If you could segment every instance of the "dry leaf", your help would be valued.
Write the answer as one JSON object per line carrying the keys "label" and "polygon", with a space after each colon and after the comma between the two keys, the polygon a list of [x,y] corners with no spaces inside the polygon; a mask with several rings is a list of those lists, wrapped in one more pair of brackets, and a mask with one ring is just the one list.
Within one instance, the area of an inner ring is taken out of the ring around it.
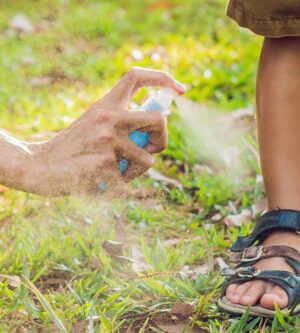
{"label": "dry leaf", "polygon": [[110,240],[105,240],[102,246],[103,248],[111,257],[122,256],[123,252],[123,243],[117,242]]}
{"label": "dry leaf", "polygon": [[234,215],[230,215],[226,216],[223,220],[223,223],[225,223],[227,227],[239,227],[243,224],[241,223],[247,223],[250,219],[252,215],[250,210],[246,209],[244,209],[240,214]]}
{"label": "dry leaf", "polygon": [[11,19],[9,23],[9,27],[17,31],[31,34],[35,30],[33,25],[29,18],[25,15],[23,14],[17,14]]}
{"label": "dry leaf", "polygon": [[228,266],[224,260],[220,257],[218,257],[217,256],[216,261],[221,271],[223,268],[227,268]]}
{"label": "dry leaf", "polygon": [[6,280],[8,280],[8,284],[12,287],[17,288],[20,286],[21,281],[20,277],[19,277],[15,275],[8,275],[0,274],[0,280],[8,279]]}
{"label": "dry leaf", "polygon": [[132,257],[134,261],[132,264],[132,269],[135,273],[139,273],[144,272],[149,268],[149,265],[147,264],[145,256],[143,252],[139,249],[137,245],[133,245],[132,248]]}
{"label": "dry leaf", "polygon": [[148,174],[153,180],[158,181],[164,183],[162,184],[170,185],[170,184],[176,187],[180,190],[184,189],[181,183],[181,182],[175,179],[167,177],[157,171],[152,168],[148,170]]}
{"label": "dry leaf", "polygon": [[172,308],[171,310],[171,314],[176,316],[177,318],[182,320],[187,318],[191,316],[193,313],[195,309],[195,305],[192,305],[184,303],[180,301],[176,301],[176,302]]}
{"label": "dry leaf", "polygon": [[223,216],[219,213],[217,213],[210,218],[210,219],[214,221],[218,221],[222,219]]}
{"label": "dry leaf", "polygon": [[203,239],[201,237],[197,236],[194,237],[182,239],[183,238],[169,239],[165,241],[164,240],[164,245],[167,247],[171,246],[176,245],[179,243],[183,242],[184,243],[192,241],[190,240],[195,240],[195,241]]}
{"label": "dry leaf", "polygon": [[252,210],[252,216],[254,217],[258,214],[260,214],[267,210],[267,199],[265,198],[262,199],[257,202],[258,203],[253,204],[251,208]]}
{"label": "dry leaf", "polygon": [[207,274],[209,269],[209,265],[207,264],[205,264],[200,266],[191,268],[188,266],[187,265],[183,266],[181,270],[180,269],[180,273],[184,274],[186,276],[190,279],[195,280],[198,273],[199,274],[205,275]]}

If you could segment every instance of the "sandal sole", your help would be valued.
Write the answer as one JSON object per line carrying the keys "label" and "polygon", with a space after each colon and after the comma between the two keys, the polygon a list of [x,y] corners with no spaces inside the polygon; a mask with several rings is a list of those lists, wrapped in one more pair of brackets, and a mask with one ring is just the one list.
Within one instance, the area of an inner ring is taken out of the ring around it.
{"label": "sandal sole", "polygon": [[[231,303],[224,295],[223,297],[218,300],[218,305],[220,309],[230,314],[236,315],[240,315],[244,314],[247,310],[248,307],[238,304]],[[266,317],[270,318],[274,317],[276,313],[275,310],[272,310],[266,309],[260,306],[252,306],[249,311],[249,315],[255,316]],[[295,315],[300,312],[300,304],[298,304],[294,310],[292,315]],[[284,314],[289,314],[290,312],[289,308],[285,308],[280,311]]]}

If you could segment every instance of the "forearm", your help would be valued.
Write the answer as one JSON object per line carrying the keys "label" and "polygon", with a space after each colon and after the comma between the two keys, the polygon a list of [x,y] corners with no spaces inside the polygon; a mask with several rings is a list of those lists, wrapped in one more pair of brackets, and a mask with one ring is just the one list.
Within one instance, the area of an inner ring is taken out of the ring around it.
{"label": "forearm", "polygon": [[31,171],[30,170],[30,162],[33,162],[33,150],[30,144],[15,138],[5,131],[0,128],[0,184],[16,189],[20,190],[27,191],[28,183]]}

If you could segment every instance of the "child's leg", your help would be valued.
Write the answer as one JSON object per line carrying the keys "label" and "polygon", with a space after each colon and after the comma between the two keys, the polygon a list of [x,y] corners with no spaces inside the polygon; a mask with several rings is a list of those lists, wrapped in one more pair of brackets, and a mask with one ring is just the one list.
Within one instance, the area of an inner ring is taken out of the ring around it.
{"label": "child's leg", "polygon": [[[259,143],[262,168],[268,201],[268,210],[274,210],[278,208],[300,210],[300,37],[289,37],[280,39],[265,38],[259,65],[257,84],[257,106]],[[242,284],[232,284],[227,288],[226,297],[232,302],[248,306],[250,299],[252,304],[259,302],[266,308],[274,308],[274,301],[282,308],[286,306],[288,302],[287,294],[279,287],[270,282],[255,280]],[[265,240],[264,245],[285,245],[293,247],[300,251],[300,234],[280,231],[272,234]],[[271,258],[258,261],[254,266],[263,270],[274,270],[279,269],[293,271],[283,258]]]}

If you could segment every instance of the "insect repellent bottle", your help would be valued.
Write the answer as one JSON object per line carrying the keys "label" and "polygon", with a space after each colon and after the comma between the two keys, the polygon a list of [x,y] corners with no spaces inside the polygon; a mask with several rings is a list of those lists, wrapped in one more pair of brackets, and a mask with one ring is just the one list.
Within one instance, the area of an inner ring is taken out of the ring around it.
{"label": "insect repellent bottle", "polygon": [[[151,96],[140,106],[136,109],[151,110],[157,110],[165,114],[168,110],[177,94],[173,89],[167,88],[163,88],[158,90],[155,94]],[[129,136],[130,140],[136,144],[141,148],[144,148],[147,144],[149,140],[149,133],[137,131],[136,130],[131,132]],[[122,158],[119,162],[119,168],[121,173],[123,174],[129,165],[129,163],[126,159]],[[101,182],[103,183],[98,184],[99,189],[103,191],[107,190],[106,182]]]}

